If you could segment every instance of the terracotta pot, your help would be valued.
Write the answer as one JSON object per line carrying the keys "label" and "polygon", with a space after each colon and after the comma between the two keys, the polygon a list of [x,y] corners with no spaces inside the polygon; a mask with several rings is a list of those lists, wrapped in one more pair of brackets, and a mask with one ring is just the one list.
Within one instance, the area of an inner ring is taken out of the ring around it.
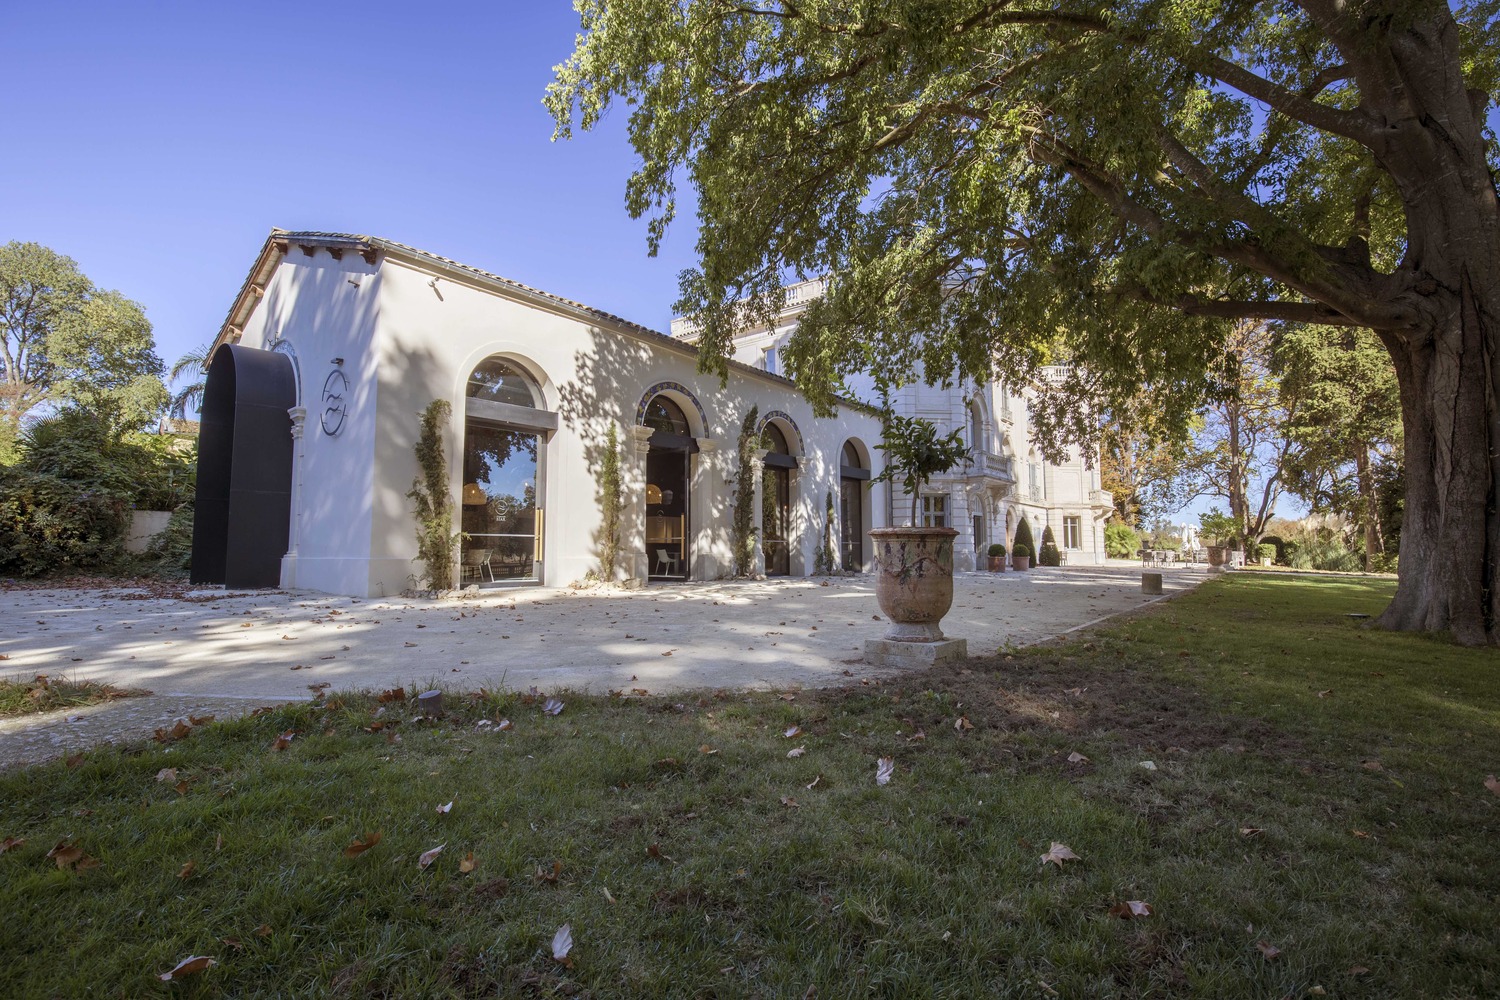
{"label": "terracotta pot", "polygon": [[1005,556],[988,556],[988,569],[994,573],[1004,572],[1005,568]]}
{"label": "terracotta pot", "polygon": [[893,527],[872,529],[869,533],[875,552],[876,595],[880,607],[892,624],[883,637],[889,640],[916,642],[934,642],[945,638],[938,624],[951,606],[953,594],[953,541],[958,533],[956,529],[936,527]]}
{"label": "terracotta pot", "polygon": [[1029,556],[1023,556],[1017,555],[1011,557],[1012,561],[1012,568],[1018,571],[1025,571],[1030,569],[1030,564],[1031,560]]}

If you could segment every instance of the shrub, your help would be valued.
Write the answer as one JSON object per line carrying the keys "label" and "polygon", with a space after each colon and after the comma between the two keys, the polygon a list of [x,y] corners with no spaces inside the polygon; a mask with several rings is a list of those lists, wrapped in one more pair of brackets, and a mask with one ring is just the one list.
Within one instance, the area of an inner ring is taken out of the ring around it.
{"label": "shrub", "polygon": [[1032,552],[1030,547],[1024,543],[1018,541],[1012,547],[1012,553],[1013,557],[1030,558]]}
{"label": "shrub", "polygon": [[1106,525],[1104,536],[1106,555],[1111,558],[1134,558],[1141,546],[1140,536],[1127,524],[1121,521],[1115,521]]}
{"label": "shrub", "polygon": [[610,583],[615,581],[620,546],[619,531],[623,507],[622,490],[622,479],[619,462],[619,445],[617,427],[611,422],[599,472],[599,499],[601,510],[601,522],[599,531],[600,575],[603,581]]}
{"label": "shrub", "polygon": [[180,575],[191,568],[193,517],[194,511],[191,504],[184,504],[173,511],[166,527],[151,539],[144,555],[144,570],[167,575]]}
{"label": "shrub", "polygon": [[1004,544],[998,543],[993,543],[988,546],[987,554],[991,557],[1002,557],[1006,555],[1006,548]]}
{"label": "shrub", "polygon": [[733,499],[731,529],[731,544],[734,577],[750,576],[754,565],[754,543],[756,532],[753,522],[754,514],[754,453],[762,440],[755,430],[759,408],[753,405],[744,418],[737,446],[737,469]]}
{"label": "shrub", "polygon": [[461,533],[453,532],[453,505],[448,486],[448,470],[443,439],[443,428],[451,414],[451,404],[446,400],[438,399],[431,402],[422,415],[419,437],[414,450],[420,472],[407,496],[412,502],[417,525],[418,560],[423,566],[422,580],[433,590],[448,590],[453,584],[453,551]]}
{"label": "shrub", "polygon": [[1261,546],[1272,545],[1274,562],[1279,565],[1287,565],[1287,558],[1286,543],[1281,537],[1273,535],[1268,535],[1262,537]]}
{"label": "shrub", "polygon": [[28,578],[62,570],[111,569],[123,558],[123,540],[129,517],[129,503],[126,494],[97,484],[70,481],[58,476],[17,467],[0,471],[0,571]]}
{"label": "shrub", "polygon": [[1055,542],[1055,537],[1052,529],[1050,525],[1044,527],[1042,543],[1038,559],[1039,565],[1055,567],[1061,565],[1061,554]]}
{"label": "shrub", "polygon": [[1357,572],[1363,568],[1363,560],[1360,554],[1350,550],[1338,540],[1314,538],[1308,540],[1297,548],[1290,556],[1292,566],[1296,568],[1346,572]]}
{"label": "shrub", "polygon": [[[1035,543],[1028,519],[1022,516],[1019,523],[1013,540],[1012,553],[1016,555],[1024,555],[1028,557],[1035,551]],[[1024,552],[1021,551],[1024,545]]]}

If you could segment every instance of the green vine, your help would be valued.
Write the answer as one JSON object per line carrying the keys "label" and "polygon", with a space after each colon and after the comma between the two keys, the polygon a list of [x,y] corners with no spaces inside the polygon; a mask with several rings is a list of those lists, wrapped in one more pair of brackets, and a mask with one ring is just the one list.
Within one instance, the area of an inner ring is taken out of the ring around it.
{"label": "green vine", "polygon": [[731,532],[731,544],[733,560],[733,574],[739,577],[748,576],[753,571],[755,530],[754,525],[754,452],[762,440],[755,430],[759,408],[753,406],[744,419],[738,442],[738,469],[735,483]]}
{"label": "green vine", "polygon": [[602,458],[599,474],[601,520],[599,535],[601,577],[607,583],[615,580],[620,548],[619,529],[623,505],[617,428],[612,423],[609,429],[606,446]]}
{"label": "green vine", "polygon": [[449,401],[438,399],[429,404],[422,416],[419,437],[414,450],[420,472],[406,496],[413,502],[417,528],[418,553],[414,560],[423,563],[422,582],[432,590],[447,590],[453,587],[454,547],[463,533],[453,531],[453,503],[448,487],[448,468],[443,439],[443,429],[452,414]]}

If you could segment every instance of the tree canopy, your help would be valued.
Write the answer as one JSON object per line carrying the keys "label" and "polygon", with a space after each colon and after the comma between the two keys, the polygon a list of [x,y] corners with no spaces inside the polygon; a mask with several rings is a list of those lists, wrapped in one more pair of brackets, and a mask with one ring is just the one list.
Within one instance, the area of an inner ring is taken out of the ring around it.
{"label": "tree canopy", "polygon": [[161,411],[168,398],[161,379],[163,364],[155,353],[151,326],[141,306],[117,292],[96,288],[71,259],[36,243],[12,242],[0,247],[0,344],[3,348],[3,369],[0,373],[0,433],[14,441],[23,419],[47,404],[71,404],[82,407],[117,430],[137,429]]}
{"label": "tree canopy", "polygon": [[[680,308],[699,322],[706,366],[720,369],[734,331],[777,310],[786,277],[829,274],[829,293],[809,309],[787,352],[788,370],[814,402],[826,407],[844,374],[867,369],[890,381],[1006,378],[1023,385],[1039,360],[1070,365],[1075,376],[1048,391],[1116,409],[1148,385],[1159,393],[1165,423],[1181,427],[1195,408],[1233,378],[1220,353],[1232,320],[1282,320],[1374,329],[1401,377],[1409,448],[1401,591],[1383,620],[1393,627],[1451,629],[1466,642],[1496,641],[1500,588],[1493,579],[1500,531],[1492,500],[1500,486],[1500,392],[1500,219],[1491,172],[1500,161],[1485,115],[1500,73],[1497,0],[1112,0],[577,0],[584,31],[546,96],[560,136],[594,125],[617,100],[630,107],[629,134],[641,160],[625,191],[628,211],[647,217],[653,250],[676,211],[679,180],[697,191],[699,266],[683,275]],[[1043,407],[1041,430],[1060,440],[1090,431],[1087,407]],[[1454,435],[1458,427],[1483,428],[1475,441]]]}

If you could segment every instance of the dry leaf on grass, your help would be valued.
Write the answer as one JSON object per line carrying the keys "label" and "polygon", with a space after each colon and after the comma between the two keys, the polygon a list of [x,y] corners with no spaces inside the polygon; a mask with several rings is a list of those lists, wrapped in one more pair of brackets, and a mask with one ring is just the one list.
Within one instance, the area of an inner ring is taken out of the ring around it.
{"label": "dry leaf on grass", "polygon": [[784,738],[793,738],[801,734],[802,731],[800,726],[794,725],[785,730],[783,734]]}
{"label": "dry leaf on grass", "polygon": [[502,719],[496,724],[495,728],[499,731],[504,731],[512,728],[511,720],[507,719]]}
{"label": "dry leaf on grass", "polygon": [[212,714],[201,716],[195,716],[189,715],[188,720],[192,726],[203,726],[214,721],[216,716]]}
{"label": "dry leaf on grass", "polygon": [[271,751],[281,751],[286,749],[297,734],[296,730],[284,732],[275,740],[271,746]]}
{"label": "dry leaf on grass", "polygon": [[383,835],[379,832],[371,832],[355,838],[342,852],[346,857],[357,857],[380,842]]}
{"label": "dry leaf on grass", "polygon": [[0,854],[3,854],[13,849],[17,849],[22,846],[27,842],[25,838],[6,837],[0,843]]}
{"label": "dry leaf on grass", "polygon": [[1263,939],[1257,942],[1256,947],[1262,954],[1267,961],[1276,959],[1281,953],[1280,949]]}
{"label": "dry leaf on grass", "polygon": [[961,733],[971,730],[974,728],[971,722],[965,716],[961,716],[954,722],[954,728]]}
{"label": "dry leaf on grass", "polygon": [[258,937],[266,937],[273,933],[273,929],[267,924],[263,923],[256,928],[253,933]]}
{"label": "dry leaf on grass", "polygon": [[1239,830],[1240,834],[1245,837],[1253,837],[1261,835],[1264,832],[1262,828],[1250,827],[1244,827]]}
{"label": "dry leaf on grass", "polygon": [[797,758],[805,754],[806,750],[805,746],[799,746],[788,751],[786,755],[789,758]]}
{"label": "dry leaf on grass", "polygon": [[783,806],[789,808],[799,808],[799,805],[793,796],[781,796],[780,801]]}
{"label": "dry leaf on grass", "polygon": [[554,716],[560,715],[565,707],[563,702],[555,698],[547,698],[543,705],[543,709],[544,713]]}
{"label": "dry leaf on grass", "polygon": [[446,844],[438,846],[423,853],[419,856],[418,863],[419,870],[424,870],[430,866],[433,862],[442,852]]}
{"label": "dry leaf on grass", "polygon": [[1075,751],[1069,754],[1067,761],[1073,764],[1086,764],[1091,762],[1089,757]]}
{"label": "dry leaf on grass", "polygon": [[535,881],[542,883],[557,884],[563,866],[561,861],[554,861],[550,870],[538,867],[536,873],[533,877]]}
{"label": "dry leaf on grass", "polygon": [[180,880],[185,880],[192,877],[197,871],[196,861],[188,860],[181,868],[177,876]]}
{"label": "dry leaf on grass", "polygon": [[100,862],[88,855],[77,845],[64,840],[57,843],[52,850],[48,852],[47,857],[54,860],[59,869],[79,871],[100,866]]}
{"label": "dry leaf on grass", "polygon": [[882,786],[889,784],[893,776],[895,764],[893,759],[888,757],[883,757],[878,760],[877,766],[876,781],[877,785]]}
{"label": "dry leaf on grass", "polygon": [[707,755],[717,754],[719,751],[707,744],[702,744],[699,748],[700,753]]}
{"label": "dry leaf on grass", "polygon": [[1361,767],[1365,769],[1374,772],[1379,772],[1383,770],[1383,767],[1379,761],[1371,759],[1371,760],[1362,761]]}
{"label": "dry leaf on grass", "polygon": [[461,861],[459,867],[460,873],[467,874],[475,870],[477,864],[474,858],[473,852],[469,852]]}
{"label": "dry leaf on grass", "polygon": [[1051,842],[1049,850],[1046,854],[1042,855],[1040,860],[1043,865],[1050,862],[1062,869],[1064,861],[1073,860],[1082,860],[1070,848],[1060,842]]}
{"label": "dry leaf on grass", "polygon": [[1148,903],[1137,900],[1130,900],[1113,905],[1109,911],[1109,915],[1123,919],[1144,918],[1153,916],[1154,908]]}
{"label": "dry leaf on grass", "polygon": [[161,981],[172,981],[184,976],[201,972],[218,964],[217,960],[208,956],[192,956],[181,961],[172,969],[157,976]]}
{"label": "dry leaf on grass", "polygon": [[607,902],[613,905],[617,902],[615,898],[607,887],[601,887],[603,895]]}
{"label": "dry leaf on grass", "polygon": [[441,815],[445,815],[449,813],[453,806],[454,803],[451,799],[448,803],[436,806],[436,812]]}
{"label": "dry leaf on grass", "polygon": [[821,781],[821,773],[813,778],[813,781],[804,786],[806,789],[811,790]]}
{"label": "dry leaf on grass", "polygon": [[1495,775],[1489,775],[1484,782],[1484,787],[1495,795],[1500,796],[1500,779],[1497,779]]}
{"label": "dry leaf on grass", "polygon": [[157,772],[154,779],[158,782],[175,783],[177,780],[177,772],[175,768],[163,768]]}
{"label": "dry leaf on grass", "polygon": [[570,954],[573,947],[573,942],[570,924],[564,924],[557,930],[551,943],[553,959],[566,967],[571,968],[573,963]]}
{"label": "dry leaf on grass", "polygon": [[82,764],[85,759],[85,753],[81,752],[65,757],[65,766],[70,770],[76,769]]}

